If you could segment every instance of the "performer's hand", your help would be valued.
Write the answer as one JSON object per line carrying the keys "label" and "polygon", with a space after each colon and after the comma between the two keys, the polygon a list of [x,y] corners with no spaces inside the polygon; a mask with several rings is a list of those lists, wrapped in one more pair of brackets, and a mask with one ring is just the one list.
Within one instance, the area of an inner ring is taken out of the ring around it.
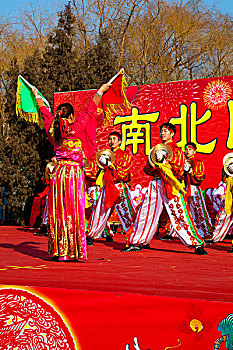
{"label": "performer's hand", "polygon": [[156,153],[156,160],[159,162],[161,162],[163,158],[163,155],[161,150],[158,150]]}
{"label": "performer's hand", "polygon": [[191,174],[193,170],[191,166],[190,167],[190,168],[188,172]]}
{"label": "performer's hand", "polygon": [[108,83],[107,84],[103,84],[100,88],[95,95],[93,99],[94,103],[98,106],[101,100],[103,94],[107,91],[108,91],[112,84]]}
{"label": "performer's hand", "polygon": [[108,91],[112,84],[108,83],[104,84],[100,87],[100,88],[97,93],[100,95],[103,95],[104,92]]}
{"label": "performer's hand", "polygon": [[227,166],[227,170],[228,170],[230,174],[233,174],[233,163],[231,163]]}
{"label": "performer's hand", "polygon": [[192,171],[191,165],[187,162],[185,162],[184,167],[184,171],[186,172],[190,172],[191,169]]}
{"label": "performer's hand", "polygon": [[35,86],[33,86],[32,91],[32,92],[37,100],[37,98],[38,98],[42,98],[41,97],[38,92],[38,91]]}
{"label": "performer's hand", "polygon": [[161,163],[165,164],[166,162],[166,158],[167,152],[164,150],[158,150],[156,153],[156,158],[159,163]]}
{"label": "performer's hand", "polygon": [[99,161],[102,165],[106,165],[106,159],[104,155],[102,154],[99,159]]}
{"label": "performer's hand", "polygon": [[107,166],[109,166],[111,163],[108,157],[109,156],[107,156],[103,154],[102,154],[99,159],[99,162],[104,165]]}

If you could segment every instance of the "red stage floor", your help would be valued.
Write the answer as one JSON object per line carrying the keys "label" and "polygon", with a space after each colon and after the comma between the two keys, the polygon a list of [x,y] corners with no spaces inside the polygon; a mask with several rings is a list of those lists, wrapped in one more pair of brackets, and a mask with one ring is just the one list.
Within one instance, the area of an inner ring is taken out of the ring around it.
{"label": "red stage floor", "polygon": [[163,296],[233,302],[233,254],[226,253],[232,244],[229,240],[207,247],[208,256],[196,256],[193,251],[187,248],[178,241],[166,242],[154,239],[151,245],[152,249],[134,253],[124,253],[120,251],[124,246],[124,236],[117,235],[112,243],[108,243],[101,239],[95,242],[94,247],[88,247],[88,261],[84,263],[70,263],[52,262],[47,253],[47,238],[35,236],[22,227],[0,226],[0,254],[1,258],[0,267],[0,284],[7,285],[13,285],[45,287],[56,287],[81,290],[121,292]]}

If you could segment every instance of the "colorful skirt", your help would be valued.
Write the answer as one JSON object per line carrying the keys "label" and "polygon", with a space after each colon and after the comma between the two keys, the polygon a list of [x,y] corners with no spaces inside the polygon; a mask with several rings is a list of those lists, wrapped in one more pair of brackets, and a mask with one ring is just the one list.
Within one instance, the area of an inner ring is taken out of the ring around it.
{"label": "colorful skirt", "polygon": [[82,167],[78,163],[70,161],[60,161],[57,164],[51,177],[50,184],[49,200],[48,204],[49,210],[49,222],[48,251],[53,257],[57,257],[61,260],[80,260],[85,261],[87,258],[86,239],[85,230],[85,190],[84,175]]}

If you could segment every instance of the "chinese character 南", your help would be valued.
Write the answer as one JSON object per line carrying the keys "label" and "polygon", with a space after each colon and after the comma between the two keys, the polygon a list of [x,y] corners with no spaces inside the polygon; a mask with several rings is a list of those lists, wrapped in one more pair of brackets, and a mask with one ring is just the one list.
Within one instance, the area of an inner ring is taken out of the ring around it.
{"label": "chinese character \u5357", "polygon": [[138,145],[145,143],[145,155],[148,155],[151,148],[151,123],[156,123],[159,117],[159,112],[156,112],[148,114],[139,114],[138,108],[133,107],[131,111],[132,112],[130,116],[117,116],[114,120],[113,125],[122,124],[121,128],[122,134],[122,147],[124,150],[127,145],[132,145],[132,153],[137,155],[138,149]]}

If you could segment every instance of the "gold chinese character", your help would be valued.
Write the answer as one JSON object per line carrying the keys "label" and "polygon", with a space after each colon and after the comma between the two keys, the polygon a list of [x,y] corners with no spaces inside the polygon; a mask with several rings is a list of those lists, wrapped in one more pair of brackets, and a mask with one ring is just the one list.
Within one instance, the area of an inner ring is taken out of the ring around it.
{"label": "gold chinese character", "polygon": [[[211,118],[212,114],[211,110],[207,109],[203,115],[197,120],[197,103],[193,101],[190,105],[190,123],[191,127],[190,134],[190,141],[195,143],[197,146],[197,152],[201,153],[210,154],[213,152],[216,146],[217,139],[216,138],[205,144],[198,143],[197,138],[197,126],[205,123]],[[187,142],[188,135],[187,134],[187,121],[188,109],[185,104],[181,104],[180,109],[180,118],[172,118],[168,121],[173,124],[181,126],[181,138],[177,145],[183,148]]]}
{"label": "gold chinese character", "polygon": [[159,112],[152,113],[148,114],[139,114],[138,108],[133,107],[131,111],[133,113],[129,116],[117,116],[114,120],[113,125],[122,124],[121,128],[122,134],[122,150],[128,145],[132,145],[132,153],[137,155],[138,149],[138,145],[145,143],[145,155],[148,155],[151,148],[151,127],[150,123],[156,123],[159,117]]}

